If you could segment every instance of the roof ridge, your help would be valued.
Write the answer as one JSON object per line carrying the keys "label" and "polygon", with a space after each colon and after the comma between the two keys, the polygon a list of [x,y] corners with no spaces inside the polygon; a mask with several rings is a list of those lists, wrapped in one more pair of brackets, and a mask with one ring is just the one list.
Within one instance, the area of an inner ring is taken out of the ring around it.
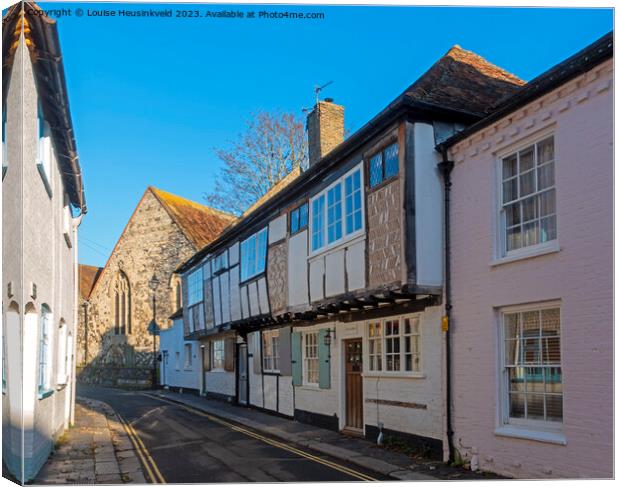
{"label": "roof ridge", "polygon": [[[161,194],[175,198],[179,202],[193,206],[199,209],[204,211],[208,211],[222,216],[231,218],[236,219],[236,216],[232,214],[216,208],[211,207],[176,194],[156,187],[149,184],[148,189],[154,193],[157,198],[161,200]],[[169,202],[164,199],[161,204],[167,205]]]}

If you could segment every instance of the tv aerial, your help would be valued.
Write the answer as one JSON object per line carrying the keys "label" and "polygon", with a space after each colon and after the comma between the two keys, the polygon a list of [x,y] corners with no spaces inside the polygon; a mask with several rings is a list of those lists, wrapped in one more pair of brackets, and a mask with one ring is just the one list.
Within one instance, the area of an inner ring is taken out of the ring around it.
{"label": "tv aerial", "polygon": [[321,86],[317,85],[315,85],[314,89],[316,101],[316,104],[320,103],[319,102],[319,95],[322,90],[333,83],[333,81],[329,81]]}

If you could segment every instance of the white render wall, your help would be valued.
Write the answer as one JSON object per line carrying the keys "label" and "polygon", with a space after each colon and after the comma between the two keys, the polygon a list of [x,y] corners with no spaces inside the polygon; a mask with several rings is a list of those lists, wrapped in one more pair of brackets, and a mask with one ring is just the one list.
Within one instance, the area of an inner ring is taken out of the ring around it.
{"label": "white render wall", "polygon": [[273,374],[263,374],[255,371],[254,360],[255,354],[260,356],[260,332],[256,332],[248,333],[248,352],[252,355],[248,361],[249,399],[250,405],[276,412],[292,417],[294,413],[294,403],[295,399],[292,382],[292,377]]}
{"label": "white render wall", "polygon": [[[304,327],[294,327],[294,331],[303,333],[328,328],[336,328],[336,339],[331,342],[331,387],[327,389],[304,385],[295,387],[295,409],[331,416],[338,416],[340,430],[345,426],[345,395],[343,362],[344,352],[344,341],[353,338],[362,338],[364,369],[363,377],[364,425],[376,426],[379,422],[383,423],[384,428],[443,441],[445,412],[443,397],[443,375],[444,367],[443,336],[441,329],[442,306],[427,307],[423,312],[410,314],[420,316],[420,333],[421,373],[417,376],[398,376],[385,373],[378,375],[366,371],[368,360],[368,344],[365,331],[366,320],[350,323],[325,323]],[[427,409],[415,409],[407,407],[366,402],[368,399],[397,401],[425,405]]]}
{"label": "white render wall", "polygon": [[[163,356],[160,365],[160,380],[162,384],[168,386],[199,390],[200,388],[200,381],[201,359],[199,342],[195,340],[184,340],[183,331],[183,318],[174,319],[172,327],[160,332],[160,350],[162,353],[167,352],[168,359],[166,364]],[[191,367],[185,368],[185,344],[190,344],[192,348],[192,362]],[[176,352],[179,352],[179,369],[176,368]]]}
{"label": "white render wall", "polygon": [[[62,320],[66,325],[68,333],[76,343],[75,323],[77,287],[75,278],[76,260],[75,236],[71,228],[70,247],[64,236],[64,189],[60,170],[53,150],[50,166],[50,182],[52,197],[48,195],[36,165],[38,138],[37,104],[38,98],[31,61],[22,37],[16,50],[8,96],[7,127],[8,170],[3,183],[3,209],[2,222],[5,240],[3,247],[3,310],[6,314],[11,306],[17,309],[21,332],[8,334],[13,343],[6,343],[7,349],[20,348],[20,342],[28,344],[17,359],[23,361],[21,398],[15,398],[15,384],[7,384],[7,395],[3,397],[3,444],[9,454],[6,458],[9,468],[16,477],[21,478],[21,448],[19,436],[23,427],[25,470],[25,482],[35,476],[51,451],[55,440],[69,424],[73,407],[73,382],[70,377],[66,385],[59,383],[57,375],[60,360],[66,358],[59,355],[59,327]],[[50,358],[52,393],[41,398],[38,393],[39,333],[41,310],[43,303],[51,309],[53,334]],[[7,366],[7,378],[14,381],[21,364],[15,362],[15,355],[10,354],[11,359]],[[7,302],[7,285],[11,282],[14,294]],[[75,365],[74,350],[68,351],[71,368]],[[36,285],[36,297],[31,296],[32,283]],[[14,233],[8,231],[20,228]],[[20,340],[15,342],[16,334]]]}

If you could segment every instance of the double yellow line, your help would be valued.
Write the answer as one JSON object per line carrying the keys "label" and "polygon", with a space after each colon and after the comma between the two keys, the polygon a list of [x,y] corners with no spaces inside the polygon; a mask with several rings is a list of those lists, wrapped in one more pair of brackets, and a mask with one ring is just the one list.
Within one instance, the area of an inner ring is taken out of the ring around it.
{"label": "double yellow line", "polygon": [[166,481],[161,473],[154,460],[146,448],[144,444],[130,423],[125,420],[119,413],[118,415],[120,421],[133,444],[138,455],[150,479],[150,483],[156,483],[165,484]]}
{"label": "double yellow line", "polygon": [[303,451],[290,445],[281,442],[264,436],[204,412],[181,404],[148,394],[143,394],[154,399],[182,408],[195,414],[206,418],[214,422],[251,437],[270,445],[290,452],[315,462],[319,463],[363,481],[377,481],[379,480],[363,473]]}

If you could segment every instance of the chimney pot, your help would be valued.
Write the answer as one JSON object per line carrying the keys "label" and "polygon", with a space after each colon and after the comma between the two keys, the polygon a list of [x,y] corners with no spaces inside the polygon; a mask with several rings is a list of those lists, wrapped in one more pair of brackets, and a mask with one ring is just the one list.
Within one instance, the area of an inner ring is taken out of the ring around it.
{"label": "chimney pot", "polygon": [[323,101],[319,101],[308,115],[306,124],[308,135],[309,167],[311,167],[321,160],[324,156],[330,152],[344,140],[344,107],[333,103],[333,98],[327,98]]}

